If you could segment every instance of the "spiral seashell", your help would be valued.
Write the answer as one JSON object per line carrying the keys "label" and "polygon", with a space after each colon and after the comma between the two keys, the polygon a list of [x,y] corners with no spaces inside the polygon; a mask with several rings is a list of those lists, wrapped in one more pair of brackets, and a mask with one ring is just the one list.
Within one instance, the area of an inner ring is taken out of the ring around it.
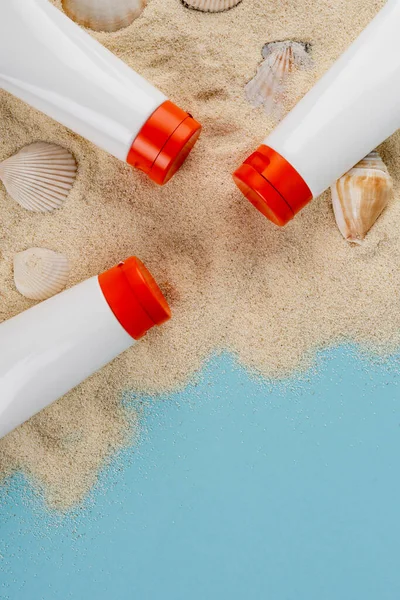
{"label": "spiral seashell", "polygon": [[245,87],[245,95],[250,104],[255,108],[263,106],[267,113],[274,113],[279,105],[283,100],[286,78],[293,72],[295,68],[307,68],[312,65],[312,61],[309,55],[310,48],[309,44],[291,41],[275,42],[266,44],[262,50],[262,55],[264,60],[259,67],[254,78],[247,83]]}
{"label": "spiral seashell", "polygon": [[337,224],[343,237],[350,242],[360,244],[388,204],[393,193],[393,181],[378,152],[374,151],[361,161],[331,187],[333,208]]}
{"label": "spiral seashell", "polygon": [[62,0],[62,6],[65,13],[78,24],[96,31],[113,32],[129,26],[142,12],[146,4],[146,0]]}
{"label": "spiral seashell", "polygon": [[60,146],[43,142],[29,144],[13,156],[0,163],[0,178],[10,196],[23,207],[34,212],[50,212],[61,207],[65,201],[75,181],[77,168],[76,161],[70,152]]}
{"label": "spiral seashell", "polygon": [[14,258],[14,279],[17,290],[26,297],[33,300],[44,300],[62,291],[67,283],[69,275],[69,266],[67,257],[62,254],[43,248],[32,248],[23,252],[16,254]]}
{"label": "spiral seashell", "polygon": [[388,170],[386,166],[378,152],[375,150],[368,155],[359,162],[354,168],[361,169],[374,169],[382,171],[388,174]]}
{"label": "spiral seashell", "polygon": [[239,4],[243,0],[180,0],[185,7],[203,12],[213,12],[213,13],[226,11],[234,7]]}

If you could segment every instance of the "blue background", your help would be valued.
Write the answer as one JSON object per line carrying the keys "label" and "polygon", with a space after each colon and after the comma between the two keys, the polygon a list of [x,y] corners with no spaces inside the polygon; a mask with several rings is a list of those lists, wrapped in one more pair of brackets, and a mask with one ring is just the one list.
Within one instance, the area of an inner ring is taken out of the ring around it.
{"label": "blue background", "polygon": [[187,600],[253,599],[294,600],[398,600],[400,596],[400,490],[398,460],[400,447],[400,408],[396,357],[388,363],[374,363],[349,348],[339,348],[320,355],[317,367],[301,378],[278,383],[264,382],[250,376],[229,356],[216,357],[206,366],[198,382],[174,395],[146,401],[142,417],[143,433],[138,447],[124,450],[102,474],[97,488],[83,506],[66,515],[48,512],[20,474],[14,477],[6,487],[0,488],[0,598],[16,600],[94,599]]}

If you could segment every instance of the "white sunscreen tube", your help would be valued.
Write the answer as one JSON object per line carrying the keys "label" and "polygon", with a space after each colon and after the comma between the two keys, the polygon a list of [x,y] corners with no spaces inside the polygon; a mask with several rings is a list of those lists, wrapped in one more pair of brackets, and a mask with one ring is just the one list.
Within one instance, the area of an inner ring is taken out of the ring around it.
{"label": "white sunscreen tube", "polygon": [[400,125],[400,53],[398,48],[400,31],[400,0],[389,0],[386,5],[360,36],[313,88],[297,105],[234,174],[234,180],[243,193],[265,216],[278,225],[283,226],[313,198],[319,195],[364,157],[398,129]]}
{"label": "white sunscreen tube", "polygon": [[183,163],[199,136],[201,127],[190,115],[173,104],[159,91],[94,39],[47,0],[1,0],[0,5],[0,87],[6,90],[66,126],[116,157],[143,171],[159,184],[165,184]]}
{"label": "white sunscreen tube", "polygon": [[144,265],[136,258],[132,257],[114,268],[73,287],[0,324],[0,438],[79,384],[131,346],[155,325],[159,325],[171,318],[170,309],[158,286]]}

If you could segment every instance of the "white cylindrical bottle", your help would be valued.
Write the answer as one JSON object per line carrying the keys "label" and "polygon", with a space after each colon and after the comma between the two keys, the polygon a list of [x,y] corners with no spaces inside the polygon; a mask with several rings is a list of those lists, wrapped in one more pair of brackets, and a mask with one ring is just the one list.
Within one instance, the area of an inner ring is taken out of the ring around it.
{"label": "white cylindrical bottle", "polygon": [[244,194],[265,216],[278,225],[284,225],[312,199],[320,194],[400,127],[400,54],[398,46],[400,26],[400,0],[389,0],[386,5],[359,37],[333,66],[264,141],[257,151],[248,158],[234,174],[235,182]]}
{"label": "white cylindrical bottle", "polygon": [[181,165],[197,140],[202,127],[191,116],[172,103],[159,91],[94,39],[47,0],[3,0],[0,4],[0,87],[6,90],[94,143],[116,157],[142,170],[159,184],[165,184]]}
{"label": "white cylindrical bottle", "polygon": [[170,318],[170,309],[158,286],[144,265],[136,258],[131,258],[112,269],[73,287],[0,324],[0,438],[79,384],[131,346],[155,325],[160,325]]}

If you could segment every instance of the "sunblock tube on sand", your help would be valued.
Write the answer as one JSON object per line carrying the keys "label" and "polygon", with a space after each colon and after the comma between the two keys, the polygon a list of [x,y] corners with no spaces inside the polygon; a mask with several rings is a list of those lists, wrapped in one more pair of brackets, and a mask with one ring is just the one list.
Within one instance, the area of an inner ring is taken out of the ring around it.
{"label": "sunblock tube on sand", "polygon": [[158,90],[100,44],[47,0],[2,0],[0,4],[0,86],[11,93],[89,140],[116,157],[145,172],[158,184],[165,184],[183,163],[199,136],[201,127],[191,116],[171,102]]}
{"label": "sunblock tube on sand", "polygon": [[76,386],[130,347],[150,329],[167,321],[171,316],[169,307],[156,283],[144,265],[137,258],[131,258],[106,272],[83,282],[31,308],[0,325],[0,438]]}
{"label": "sunblock tube on sand", "polygon": [[400,0],[391,0],[345,53],[265,140],[255,153],[248,158],[234,174],[234,180],[243,193],[265,216],[278,225],[283,226],[313,198],[319,195],[377,146],[397,130],[400,125],[400,61],[399,42],[400,20]]}

